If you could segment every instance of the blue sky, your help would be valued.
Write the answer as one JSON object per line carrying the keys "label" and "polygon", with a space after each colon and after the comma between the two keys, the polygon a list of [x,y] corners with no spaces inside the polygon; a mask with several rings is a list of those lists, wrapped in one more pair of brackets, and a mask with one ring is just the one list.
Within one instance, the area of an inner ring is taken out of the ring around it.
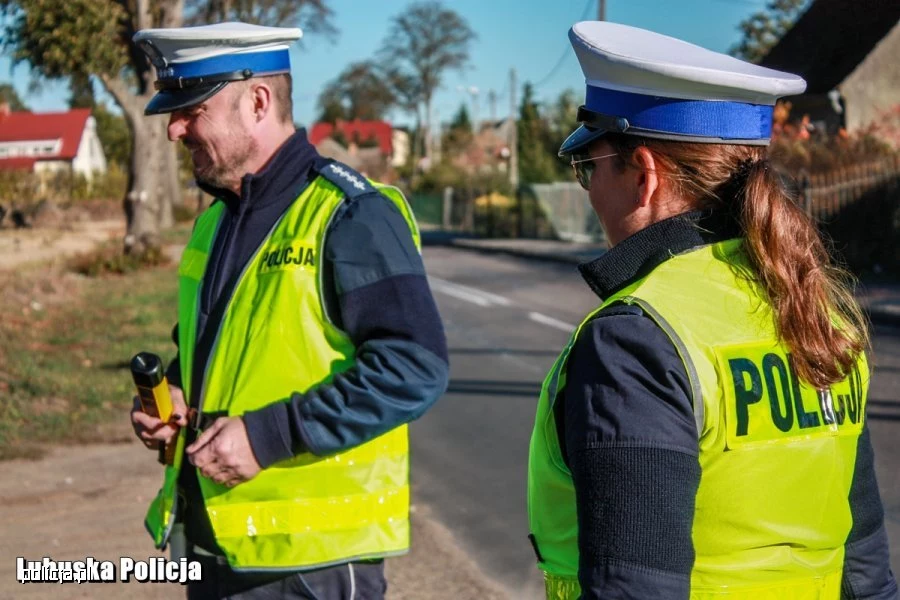
{"label": "blue sky", "polygon": [[[518,95],[521,100],[521,84],[525,81],[542,84],[536,89],[538,100],[552,100],[567,87],[583,93],[583,77],[567,39],[567,29],[582,17],[597,18],[597,0],[445,0],[445,6],[451,7],[467,20],[479,37],[471,48],[471,65],[463,74],[452,72],[446,75],[434,106],[436,120],[448,121],[463,102],[471,102],[471,97],[457,88],[478,88],[478,114],[483,120],[490,117],[487,92],[492,89],[498,94],[496,116],[503,119],[509,112],[509,70],[515,67],[519,83]],[[316,102],[319,90],[350,63],[372,57],[389,29],[390,19],[409,4],[410,0],[330,0],[339,34],[333,43],[318,35],[305,38],[301,47],[291,51],[294,83],[295,122],[309,126],[317,114]],[[751,14],[764,8],[765,0],[606,0],[607,19],[664,33],[718,51],[725,51],[739,39],[737,24]],[[9,58],[0,56],[0,82],[12,82],[20,95],[34,111],[65,110],[68,91],[65,84],[44,81],[39,92],[29,92],[30,74],[26,64],[11,71]],[[396,121],[408,123],[408,117],[396,113]]]}

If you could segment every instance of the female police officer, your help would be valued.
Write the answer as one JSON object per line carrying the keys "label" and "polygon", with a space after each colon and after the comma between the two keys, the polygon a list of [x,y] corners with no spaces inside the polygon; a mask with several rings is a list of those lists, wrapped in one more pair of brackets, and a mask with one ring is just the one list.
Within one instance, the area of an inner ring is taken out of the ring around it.
{"label": "female police officer", "polygon": [[529,472],[529,511],[531,535],[550,598],[896,598],[865,416],[869,372],[864,351],[868,341],[865,322],[811,223],[785,191],[765,156],[776,97],[803,92],[806,83],[797,76],[765,69],[661,35],[612,23],[582,22],[569,33],[587,80],[586,104],[578,112],[582,126],[562,145],[608,236],[611,251],[579,269],[603,302],[577,329],[544,382],[531,444]]}

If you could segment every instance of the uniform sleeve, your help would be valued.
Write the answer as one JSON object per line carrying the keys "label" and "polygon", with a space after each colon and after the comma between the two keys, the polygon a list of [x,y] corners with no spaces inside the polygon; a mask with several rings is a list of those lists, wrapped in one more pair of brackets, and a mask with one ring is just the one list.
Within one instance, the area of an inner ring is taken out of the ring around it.
{"label": "uniform sleeve", "polygon": [[448,354],[443,326],[425,275],[424,267],[405,220],[390,200],[379,194],[359,197],[349,204],[326,236],[324,265],[326,281],[331,281],[328,306],[330,316],[348,335],[357,349],[356,363],[350,370],[336,375],[331,382],[244,415],[250,443],[262,467],[305,451],[325,455],[353,447],[421,416],[446,389],[449,375]]}
{"label": "uniform sleeve", "polygon": [[563,401],[565,451],[575,484],[578,522],[579,578],[584,598],[689,598],[694,553],[691,537],[695,500],[700,478],[698,436],[693,414],[690,386],[683,363],[663,331],[636,306],[614,306],[602,312],[583,329],[570,354]]}
{"label": "uniform sleeve", "polygon": [[889,545],[884,523],[884,513],[874,469],[874,454],[867,425],[858,441],[854,475],[849,497],[853,524],[845,546],[845,552],[841,598],[845,600],[893,600],[898,598],[898,588],[890,566]]}

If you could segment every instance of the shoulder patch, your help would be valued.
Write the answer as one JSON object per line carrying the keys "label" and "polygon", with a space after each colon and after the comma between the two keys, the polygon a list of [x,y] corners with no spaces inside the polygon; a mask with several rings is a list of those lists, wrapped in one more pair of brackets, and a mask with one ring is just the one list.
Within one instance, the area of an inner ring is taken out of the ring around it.
{"label": "shoulder patch", "polygon": [[347,198],[352,198],[366,194],[377,193],[378,191],[375,187],[370,184],[364,176],[348,166],[338,162],[332,161],[323,166],[319,171],[324,178],[339,188],[344,193]]}

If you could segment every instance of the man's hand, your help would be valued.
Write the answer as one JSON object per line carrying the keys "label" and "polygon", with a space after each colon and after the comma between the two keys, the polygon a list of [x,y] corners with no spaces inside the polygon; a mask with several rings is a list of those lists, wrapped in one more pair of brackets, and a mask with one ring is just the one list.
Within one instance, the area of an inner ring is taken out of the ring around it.
{"label": "man's hand", "polygon": [[191,444],[186,450],[188,458],[193,465],[199,469],[202,475],[220,484],[230,487],[251,479],[260,472],[261,468],[251,448],[245,425],[240,417],[220,417]]}
{"label": "man's hand", "polygon": [[159,418],[144,413],[138,396],[134,396],[131,414],[131,422],[136,435],[148,449],[158,449],[161,443],[169,444],[174,441],[179,428],[188,424],[186,405],[183,392],[180,388],[169,385],[169,390],[173,405],[173,413],[168,423],[163,422]]}

